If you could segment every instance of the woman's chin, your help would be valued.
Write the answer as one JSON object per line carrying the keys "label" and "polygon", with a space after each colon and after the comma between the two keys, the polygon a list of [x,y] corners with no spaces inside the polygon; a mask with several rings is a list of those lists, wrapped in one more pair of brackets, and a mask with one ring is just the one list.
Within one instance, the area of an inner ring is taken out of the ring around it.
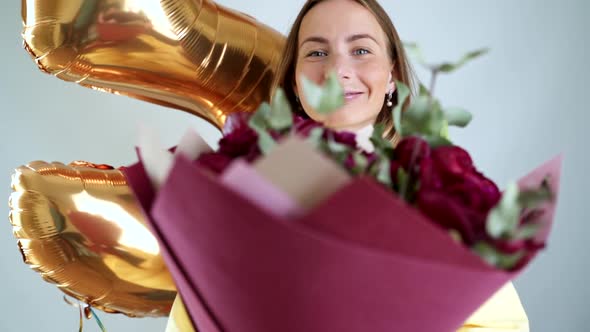
{"label": "woman's chin", "polygon": [[324,125],[329,128],[337,130],[350,131],[355,131],[364,127],[369,124],[371,124],[374,120],[363,116],[359,116],[358,110],[350,110],[343,108],[329,115],[324,122]]}

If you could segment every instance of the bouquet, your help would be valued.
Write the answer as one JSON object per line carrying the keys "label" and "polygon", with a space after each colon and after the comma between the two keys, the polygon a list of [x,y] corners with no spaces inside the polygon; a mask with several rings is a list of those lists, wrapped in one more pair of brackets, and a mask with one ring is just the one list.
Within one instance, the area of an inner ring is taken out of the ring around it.
{"label": "bouquet", "polygon": [[[454,331],[495,292],[521,272],[545,244],[553,218],[558,187],[561,157],[554,158],[502,191],[476,168],[468,152],[449,141],[446,126],[466,126],[472,116],[461,109],[444,109],[431,92],[421,86],[419,94],[403,113],[402,107],[411,90],[398,81],[399,104],[393,110],[394,125],[402,140],[395,147],[383,137],[383,128],[376,126],[370,140],[374,148],[370,152],[359,148],[354,134],[334,131],[314,122],[294,116],[281,90],[251,116],[238,115],[230,119],[217,151],[211,151],[198,135],[190,134],[171,153],[145,141],[139,151],[141,162],[123,170],[149,220],[194,326],[201,332],[348,331]],[[342,104],[342,90],[333,74],[322,88],[307,81],[305,88],[308,99],[319,112],[332,112]],[[452,65],[447,64],[434,68],[443,72]]]}

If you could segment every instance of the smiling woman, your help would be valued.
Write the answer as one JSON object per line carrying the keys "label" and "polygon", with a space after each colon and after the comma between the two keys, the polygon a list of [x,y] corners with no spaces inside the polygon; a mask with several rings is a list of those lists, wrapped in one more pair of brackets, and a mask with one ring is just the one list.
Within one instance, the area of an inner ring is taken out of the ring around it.
{"label": "smiling woman", "polygon": [[[397,104],[397,95],[394,81],[399,81],[408,86],[412,86],[412,72],[405,54],[402,43],[393,24],[384,9],[374,0],[364,1],[336,0],[312,0],[306,2],[295,21],[289,34],[274,87],[283,87],[289,100],[302,116],[309,117],[331,128],[356,132],[361,140],[364,133],[371,134],[374,123],[384,124],[386,136],[395,143],[397,139],[391,115],[391,108]],[[336,72],[340,83],[344,88],[346,102],[340,110],[329,115],[321,115],[312,108],[306,100],[303,91],[302,79],[305,77],[321,85],[330,71]]]}
{"label": "smiling woman", "polygon": [[[282,87],[290,103],[302,116],[311,118],[331,128],[356,132],[361,146],[364,134],[370,135],[374,124],[385,124],[387,138],[395,144],[397,140],[391,110],[398,103],[395,80],[412,87],[412,72],[396,30],[387,14],[375,0],[309,0],[304,5],[296,19],[288,36],[281,63],[273,85],[275,89]],[[525,332],[529,330],[528,320],[514,287],[509,283],[491,298],[465,322],[459,332]],[[322,114],[313,109],[303,93],[303,77],[307,78],[318,84],[322,84],[330,72],[336,72],[340,84],[344,87],[345,103],[336,113]],[[181,300],[177,297],[169,322],[167,332],[194,331]],[[465,285],[465,293],[469,292],[469,285]]]}

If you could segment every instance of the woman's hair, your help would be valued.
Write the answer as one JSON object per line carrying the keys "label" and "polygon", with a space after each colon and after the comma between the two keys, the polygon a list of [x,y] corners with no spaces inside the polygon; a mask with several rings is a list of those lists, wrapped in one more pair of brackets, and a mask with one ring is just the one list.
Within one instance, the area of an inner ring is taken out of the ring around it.
{"label": "woman's hair", "polygon": [[[302,21],[306,14],[316,5],[325,0],[308,0],[299,13],[288,35],[282,57],[273,84],[273,92],[277,87],[282,87],[285,91],[286,96],[290,103],[295,108],[299,115],[307,117],[299,107],[296,95],[293,89],[295,78],[295,68],[297,59],[298,47],[298,36]],[[394,26],[391,20],[386,12],[376,0],[353,0],[360,4],[370,11],[374,16],[384,32],[388,43],[388,52],[393,65],[393,78],[405,84],[412,89],[413,87],[413,72],[407,59],[402,43]],[[385,130],[385,137],[396,144],[397,137],[393,123],[391,108],[386,105],[384,95],[384,104],[376,119],[376,123],[384,124]],[[392,97],[392,101],[395,106],[398,102],[397,88]],[[410,102],[409,97],[404,106],[404,110]]]}

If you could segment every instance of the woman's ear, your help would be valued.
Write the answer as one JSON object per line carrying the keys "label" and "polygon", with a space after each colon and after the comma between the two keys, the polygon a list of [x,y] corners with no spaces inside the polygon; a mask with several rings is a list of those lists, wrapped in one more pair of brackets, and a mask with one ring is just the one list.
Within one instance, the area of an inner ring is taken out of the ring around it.
{"label": "woman's ear", "polygon": [[393,77],[393,74],[390,72],[389,74],[387,90],[389,92],[395,92],[396,88],[395,81]]}

